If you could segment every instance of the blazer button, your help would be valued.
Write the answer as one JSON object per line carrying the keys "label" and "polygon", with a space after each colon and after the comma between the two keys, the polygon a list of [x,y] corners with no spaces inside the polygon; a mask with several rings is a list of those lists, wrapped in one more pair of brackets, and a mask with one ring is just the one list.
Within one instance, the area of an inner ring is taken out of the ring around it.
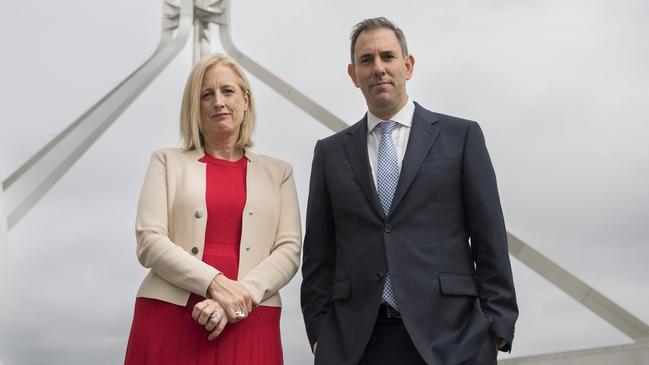
{"label": "blazer button", "polygon": [[253,212],[252,210],[247,213],[251,216],[254,214],[254,210]]}
{"label": "blazer button", "polygon": [[246,251],[250,251],[250,247],[246,247],[245,249]]}
{"label": "blazer button", "polygon": [[382,280],[384,276],[383,273],[379,272],[378,271],[375,275],[375,279],[378,281],[381,281]]}
{"label": "blazer button", "polygon": [[195,217],[197,218],[201,218],[203,217],[203,213],[200,211],[196,211],[195,213]]}
{"label": "blazer button", "polygon": [[191,250],[192,254],[196,255],[197,253],[198,255],[199,250],[195,245]]}
{"label": "blazer button", "polygon": [[390,224],[386,224],[384,227],[384,230],[386,233],[390,233],[392,230],[392,226]]}

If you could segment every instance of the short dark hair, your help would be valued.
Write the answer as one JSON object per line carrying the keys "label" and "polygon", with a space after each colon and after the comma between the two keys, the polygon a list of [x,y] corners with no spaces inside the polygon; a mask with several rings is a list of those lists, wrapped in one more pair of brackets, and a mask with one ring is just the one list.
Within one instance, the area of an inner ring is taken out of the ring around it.
{"label": "short dark hair", "polygon": [[400,43],[403,57],[408,56],[407,42],[403,31],[392,22],[384,17],[378,17],[363,20],[357,24],[352,28],[352,32],[350,36],[351,45],[350,47],[351,61],[354,65],[354,50],[357,39],[363,31],[385,28],[392,30]]}

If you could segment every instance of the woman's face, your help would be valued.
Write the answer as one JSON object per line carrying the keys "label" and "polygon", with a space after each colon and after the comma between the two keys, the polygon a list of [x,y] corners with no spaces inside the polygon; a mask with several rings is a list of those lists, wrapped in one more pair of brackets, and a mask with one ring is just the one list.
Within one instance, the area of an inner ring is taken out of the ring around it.
{"label": "woman's face", "polygon": [[229,67],[221,64],[217,64],[207,69],[204,75],[201,87],[200,96],[200,112],[204,138],[206,143],[209,143],[222,140],[226,138],[238,138],[240,127],[249,103],[248,95],[239,87],[240,80],[236,73]]}

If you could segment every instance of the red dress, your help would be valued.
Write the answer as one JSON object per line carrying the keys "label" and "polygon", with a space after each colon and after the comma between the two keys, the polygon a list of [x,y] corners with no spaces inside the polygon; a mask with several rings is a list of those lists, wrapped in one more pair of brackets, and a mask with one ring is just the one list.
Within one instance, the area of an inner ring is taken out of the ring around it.
{"label": "red dress", "polygon": [[[159,300],[141,297],[136,299],[134,315],[126,353],[125,364],[137,364],[254,365],[283,365],[280,331],[280,307],[259,306],[251,312],[247,318],[235,324],[228,324],[220,335],[214,341],[208,341],[208,330],[193,320],[191,315],[194,305],[205,298],[192,293],[186,306],[182,307]],[[203,261],[211,265],[233,280],[237,278],[239,259],[239,249],[242,226],[242,214],[246,199],[246,174],[247,162],[245,158],[232,162],[207,155],[199,161],[206,163],[206,199],[208,214]]]}

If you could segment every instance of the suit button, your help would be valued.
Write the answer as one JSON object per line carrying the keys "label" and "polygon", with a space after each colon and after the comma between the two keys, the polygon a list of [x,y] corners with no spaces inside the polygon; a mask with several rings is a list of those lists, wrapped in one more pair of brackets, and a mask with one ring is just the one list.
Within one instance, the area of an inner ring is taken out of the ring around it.
{"label": "suit button", "polygon": [[196,211],[195,213],[195,217],[200,219],[201,218],[203,217],[203,213],[200,211]]}
{"label": "suit button", "polygon": [[382,280],[384,276],[383,273],[379,272],[378,272],[376,273],[375,274],[375,278],[377,281],[381,281]]}
{"label": "suit button", "polygon": [[390,233],[392,230],[392,226],[390,224],[386,224],[384,227],[384,230],[386,233]]}
{"label": "suit button", "polygon": [[254,214],[254,210],[253,212],[252,210],[247,213],[251,216]]}
{"label": "suit button", "polygon": [[246,247],[245,249],[246,251],[250,251],[250,247]]}
{"label": "suit button", "polygon": [[191,250],[192,254],[196,255],[196,253],[197,255],[199,251],[198,247],[194,246]]}

